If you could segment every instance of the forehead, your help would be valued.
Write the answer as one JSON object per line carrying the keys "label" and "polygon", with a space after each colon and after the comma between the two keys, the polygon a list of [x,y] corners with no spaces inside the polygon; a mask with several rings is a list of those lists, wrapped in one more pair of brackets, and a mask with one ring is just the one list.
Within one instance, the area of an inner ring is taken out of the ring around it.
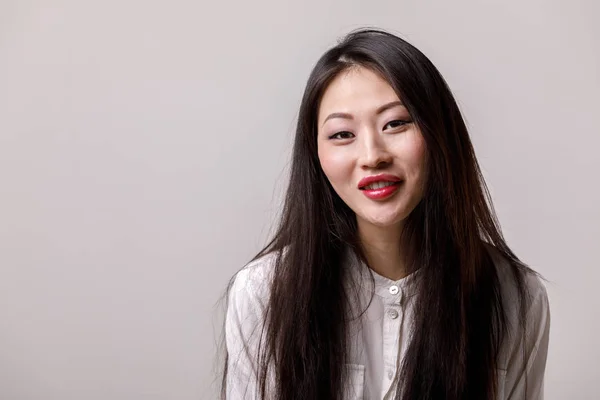
{"label": "forehead", "polygon": [[322,97],[319,107],[318,118],[320,122],[330,113],[335,112],[343,112],[355,114],[368,113],[374,112],[380,106],[387,103],[400,100],[391,86],[378,74],[369,69],[362,67],[356,67],[343,71],[334,78],[327,87]]}

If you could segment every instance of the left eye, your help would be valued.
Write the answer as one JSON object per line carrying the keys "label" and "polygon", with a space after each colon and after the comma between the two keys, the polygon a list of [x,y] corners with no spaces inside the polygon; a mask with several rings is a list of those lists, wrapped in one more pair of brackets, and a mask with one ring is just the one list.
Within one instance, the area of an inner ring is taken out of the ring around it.
{"label": "left eye", "polygon": [[392,129],[400,127],[409,123],[409,121],[399,120],[394,120],[389,122],[384,126],[384,130],[387,126],[388,127]]}

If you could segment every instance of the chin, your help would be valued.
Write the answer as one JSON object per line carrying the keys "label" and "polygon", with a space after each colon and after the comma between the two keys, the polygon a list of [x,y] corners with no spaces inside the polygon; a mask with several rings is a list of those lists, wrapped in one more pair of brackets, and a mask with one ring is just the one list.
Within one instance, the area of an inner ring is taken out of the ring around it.
{"label": "chin", "polygon": [[361,219],[368,224],[376,226],[381,228],[394,227],[400,225],[404,221],[405,217],[403,214],[399,214],[395,215],[384,215],[386,216],[365,215],[361,216]]}

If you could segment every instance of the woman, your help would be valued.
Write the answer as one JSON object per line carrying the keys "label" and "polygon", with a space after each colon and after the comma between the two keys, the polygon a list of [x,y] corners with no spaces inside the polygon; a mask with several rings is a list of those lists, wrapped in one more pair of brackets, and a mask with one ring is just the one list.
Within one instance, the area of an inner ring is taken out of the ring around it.
{"label": "woman", "polygon": [[379,30],[365,29],[353,32],[319,59],[309,78],[300,108],[289,183],[282,218],[274,238],[235,278],[230,289],[225,333],[227,352],[223,394],[227,399],[329,399],[542,399],[550,320],[546,291],[538,276],[515,256],[503,238],[463,120],[451,92],[439,72],[419,50],[394,35]]}

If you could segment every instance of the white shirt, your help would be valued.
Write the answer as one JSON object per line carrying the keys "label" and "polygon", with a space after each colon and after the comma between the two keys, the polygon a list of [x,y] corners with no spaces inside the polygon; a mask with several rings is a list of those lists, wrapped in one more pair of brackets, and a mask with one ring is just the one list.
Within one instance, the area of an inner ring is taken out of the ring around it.
{"label": "white shirt", "polygon": [[[394,398],[400,366],[409,342],[413,292],[409,292],[408,280],[413,278],[418,272],[395,282],[377,274],[360,261],[352,252],[348,251],[346,261],[354,275],[362,283],[357,287],[359,300],[365,301],[356,305],[369,304],[364,316],[349,325],[349,364],[343,366],[349,370],[349,379],[345,400],[385,400]],[[522,337],[518,332],[518,312],[516,300],[516,288],[511,277],[508,263],[498,252],[490,248],[498,273],[509,324],[507,336],[501,348],[498,363],[498,400],[524,400],[527,387],[527,400],[543,400],[543,384],[549,338],[550,320],[549,304],[545,287],[538,277],[531,275],[525,281],[533,297],[527,313],[527,330],[524,353],[522,346]],[[257,399],[255,365],[258,343],[269,294],[269,286],[274,256],[269,254],[251,263],[237,274],[230,292],[226,321],[226,343],[229,354],[227,384],[227,400],[246,400]],[[373,274],[374,287],[371,278],[366,274]]]}

